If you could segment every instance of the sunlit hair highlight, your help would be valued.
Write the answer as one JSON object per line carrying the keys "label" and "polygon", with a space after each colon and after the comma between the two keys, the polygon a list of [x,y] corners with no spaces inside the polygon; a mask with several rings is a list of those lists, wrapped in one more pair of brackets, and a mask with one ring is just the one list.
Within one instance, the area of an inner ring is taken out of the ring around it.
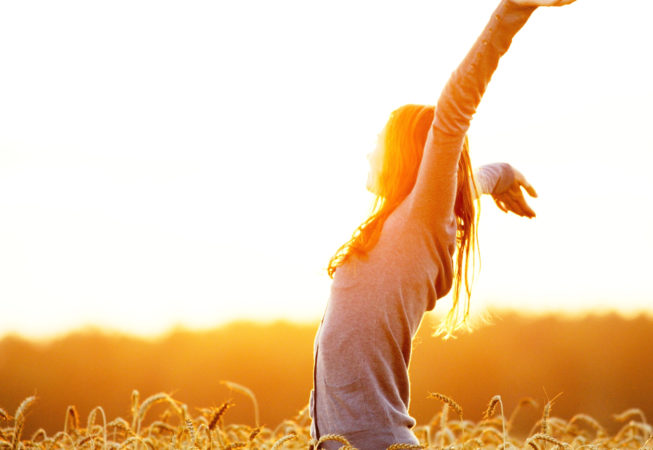
{"label": "sunlit hair highlight", "polygon": [[[456,247],[454,280],[453,285],[453,306],[437,329],[435,335],[442,335],[446,338],[453,337],[453,333],[461,327],[471,329],[467,321],[469,316],[471,291],[477,254],[480,262],[480,255],[478,251],[478,223],[480,208],[480,195],[474,195],[478,190],[474,177],[469,150],[469,143],[466,135],[460,157],[457,176],[458,181],[454,212],[457,226],[456,235]],[[462,309],[459,301],[462,288],[464,289],[465,299]],[[469,266],[470,258],[472,262],[471,272]]]}
{"label": "sunlit hair highlight", "polygon": [[[392,112],[384,129],[382,169],[375,182],[375,198],[370,215],[354,232],[351,238],[339,248],[330,261],[327,269],[329,276],[333,277],[337,269],[354,256],[364,258],[378,241],[385,221],[409,194],[414,187],[428,133],[434,118],[434,106],[414,105],[405,105]],[[465,139],[458,169],[458,186],[454,208],[457,225],[453,288],[453,306],[436,331],[436,335],[451,337],[456,330],[467,325],[473,276],[474,256],[477,245],[477,227],[478,217],[474,192],[476,188],[469,153],[467,137]],[[462,305],[459,300],[461,291],[465,291],[465,300]],[[469,264],[470,256],[473,262],[470,276]]]}

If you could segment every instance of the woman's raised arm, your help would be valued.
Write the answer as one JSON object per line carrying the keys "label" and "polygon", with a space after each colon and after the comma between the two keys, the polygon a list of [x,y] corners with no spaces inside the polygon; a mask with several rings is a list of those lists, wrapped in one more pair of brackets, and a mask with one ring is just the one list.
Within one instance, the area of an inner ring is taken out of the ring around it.
{"label": "woman's raised arm", "polygon": [[575,0],[503,0],[494,12],[489,22],[464,59],[451,76],[443,91],[437,104],[434,120],[427,139],[413,195],[413,206],[415,213],[428,221],[447,221],[452,218],[456,189],[456,176],[459,158],[464,138],[474,114],[502,55],[506,53],[515,34],[521,29],[537,6],[559,6],[573,2]]}

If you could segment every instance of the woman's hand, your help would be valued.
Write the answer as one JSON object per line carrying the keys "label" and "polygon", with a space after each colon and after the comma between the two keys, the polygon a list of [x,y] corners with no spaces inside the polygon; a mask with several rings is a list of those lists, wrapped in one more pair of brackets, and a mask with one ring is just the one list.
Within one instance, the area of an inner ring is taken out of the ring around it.
{"label": "woman's hand", "polygon": [[514,176],[514,182],[508,189],[499,194],[492,194],[493,199],[499,208],[505,212],[511,211],[520,216],[531,218],[535,217],[535,213],[526,202],[521,188],[523,187],[531,197],[538,197],[535,190],[526,179],[523,174],[516,169],[512,168]]}
{"label": "woman's hand", "polygon": [[523,6],[561,6],[569,4],[574,2],[576,0],[510,0],[514,3]]}

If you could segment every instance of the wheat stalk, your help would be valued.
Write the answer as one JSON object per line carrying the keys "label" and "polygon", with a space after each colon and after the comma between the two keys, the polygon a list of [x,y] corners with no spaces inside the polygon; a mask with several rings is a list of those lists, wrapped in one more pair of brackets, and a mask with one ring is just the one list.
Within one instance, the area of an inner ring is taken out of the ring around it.
{"label": "wheat stalk", "polygon": [[507,432],[504,411],[502,400],[500,395],[495,395],[491,399],[485,412],[483,417],[487,420],[494,414],[497,405],[499,405],[501,410],[501,421],[503,433],[502,439],[503,441],[503,446],[505,447],[507,443]]}
{"label": "wheat stalk", "polygon": [[107,427],[112,428],[118,428],[123,430],[127,432],[128,432],[132,431],[128,423],[125,419],[118,417],[112,421],[107,424]]}
{"label": "wheat stalk", "polygon": [[152,433],[152,430],[159,429],[164,430],[171,433],[176,433],[177,429],[173,426],[167,423],[160,421],[154,421],[148,426],[149,432],[147,433]]}
{"label": "wheat stalk", "polygon": [[254,406],[255,420],[255,426],[259,427],[259,410],[258,403],[254,394],[249,388],[233,382],[224,380],[220,382],[232,390],[238,392],[247,396],[252,400]]}
{"label": "wheat stalk", "polygon": [[67,407],[64,423],[64,432],[69,433],[70,431],[70,422],[72,422],[72,432],[75,432],[79,427],[79,416],[75,406],[71,405]]}
{"label": "wheat stalk", "polygon": [[536,440],[528,439],[525,444],[525,445],[530,447],[534,449],[535,450],[540,450],[540,448],[535,441]]}
{"label": "wheat stalk", "polygon": [[447,396],[443,394],[439,393],[430,393],[427,398],[433,398],[441,401],[450,407],[459,417],[461,421],[463,418],[463,410],[461,406],[457,404],[454,400]]}
{"label": "wheat stalk", "polygon": [[515,418],[520,411],[526,406],[530,406],[537,409],[538,405],[537,402],[533,399],[529,397],[525,397],[520,400],[517,406],[513,411],[510,416],[507,423],[507,429],[509,432],[512,427]]}
{"label": "wheat stalk", "polygon": [[74,448],[74,441],[70,435],[64,432],[60,431],[55,434],[52,438],[53,443],[57,444],[56,443],[64,438],[68,439],[68,440],[73,448]]}
{"label": "wheat stalk", "polygon": [[182,417],[182,421],[185,422],[187,414],[185,410],[179,408],[176,403],[168,394],[164,393],[159,393],[149,397],[142,403],[138,409],[136,424],[135,429],[136,434],[139,434],[142,422],[145,416],[148,411],[154,404],[162,402],[166,402],[172,406],[178,414]]}
{"label": "wheat stalk", "polygon": [[36,396],[30,396],[21,402],[14,415],[15,419],[14,430],[13,436],[11,444],[12,450],[16,449],[20,444],[20,439],[24,426],[25,419],[25,415],[27,411],[32,405],[36,400]]}
{"label": "wheat stalk", "polygon": [[651,442],[653,440],[653,436],[652,436],[648,438],[646,442],[642,445],[642,448],[647,448],[645,449],[649,448],[647,447],[650,441]]}
{"label": "wheat stalk", "polygon": [[209,423],[209,429],[212,430],[215,428],[218,422],[229,408],[235,405],[231,400],[227,400],[218,407],[214,414]]}
{"label": "wheat stalk", "polygon": [[128,447],[133,444],[138,443],[145,445],[148,445],[146,441],[142,438],[139,436],[131,436],[122,443],[118,448],[120,449],[124,449]]}
{"label": "wheat stalk", "polygon": [[248,441],[252,441],[258,436],[261,431],[261,427],[260,427],[253,428],[248,437]]}
{"label": "wheat stalk", "polygon": [[560,441],[549,435],[543,433],[539,433],[534,435],[527,439],[526,445],[532,445],[529,443],[538,440],[542,440],[556,445],[563,448],[570,448],[569,444]]}
{"label": "wheat stalk", "polygon": [[641,440],[636,436],[630,436],[622,440],[617,442],[617,447],[622,448],[630,447],[631,443],[634,443],[637,447],[641,448],[642,444]]}
{"label": "wheat stalk", "polygon": [[[38,448],[42,449],[71,448],[87,449],[94,448],[116,449],[127,448],[134,450],[171,448],[221,450],[242,448],[279,450],[283,448],[300,449],[330,440],[338,442],[342,449],[353,449],[345,435],[325,435],[317,442],[310,437],[309,427],[292,420],[285,420],[275,428],[233,424],[217,426],[231,403],[227,401],[217,408],[202,409],[202,414],[195,418],[188,414],[188,406],[174,400],[167,394],[157,394],[140,403],[139,396],[132,393],[132,411],[137,423],[143,424],[149,408],[156,403],[167,403],[163,416],[176,413],[182,418],[176,425],[162,421],[155,421],[136,432],[125,419],[117,418],[108,423],[103,408],[97,407],[89,414],[86,428],[80,428],[78,415],[73,407],[67,408],[64,430],[49,438],[43,428],[33,433],[30,440],[21,440],[25,418],[35,398],[28,398],[18,407],[13,425],[0,430],[0,448],[24,449]],[[387,448],[391,450],[429,448],[468,449],[490,447],[503,450],[524,447],[539,449],[549,446],[584,449],[617,448],[650,448],[653,434],[653,427],[647,423],[634,420],[645,419],[641,410],[632,409],[618,415],[623,422],[627,421],[615,436],[608,437],[606,431],[595,419],[583,414],[577,414],[568,422],[550,415],[555,398],[547,403],[542,415],[528,437],[518,441],[508,435],[500,396],[494,396],[486,410],[486,418],[479,422],[447,420],[447,412],[455,407],[449,402],[444,402],[442,410],[430,425],[417,426],[414,430],[420,444],[396,443]],[[218,444],[213,445],[213,433],[217,433]],[[107,437],[108,429],[113,429],[111,441]],[[597,432],[581,428],[577,425],[586,425]],[[532,401],[521,401],[520,405],[529,405]],[[542,427],[547,429],[549,433],[540,433]],[[498,427],[501,422],[504,426],[504,432]],[[439,430],[431,439],[434,428]],[[438,447],[428,447],[432,441]],[[501,417],[498,416],[497,408],[501,408]],[[97,425],[98,414],[103,417]],[[441,400],[443,396],[432,396]],[[296,420],[303,420],[299,414]]]}
{"label": "wheat stalk", "polygon": [[550,431],[549,426],[548,419],[549,421],[550,413],[554,401],[563,393],[559,393],[552,399],[547,402],[544,408],[541,425],[541,434],[548,435]]}
{"label": "wheat stalk", "polygon": [[571,427],[578,422],[582,422],[588,424],[595,432],[597,437],[602,436],[606,434],[605,429],[593,418],[585,414],[576,414],[570,419],[568,423],[568,427]]}
{"label": "wheat stalk", "polygon": [[137,426],[138,414],[139,406],[140,394],[138,390],[133,390],[131,396],[131,406],[132,420],[132,424],[131,429],[135,430]]}
{"label": "wheat stalk", "polygon": [[[229,400],[221,405],[216,411],[211,420],[209,424],[209,431],[212,431],[214,429],[228,409],[235,404]],[[219,428],[217,431],[218,442],[220,446],[224,446],[223,445],[221,434]]]}
{"label": "wheat stalk", "polygon": [[349,442],[344,436],[335,434],[329,434],[322,436],[318,441],[315,448],[319,448],[321,444],[325,442],[326,441],[331,440],[339,442],[345,445],[346,446],[352,446]]}
{"label": "wheat stalk", "polygon": [[408,449],[415,450],[427,448],[425,446],[418,444],[399,443],[395,443],[386,448],[388,449],[386,450],[393,450]]}
{"label": "wheat stalk", "polygon": [[[483,448],[483,441],[479,438],[473,438],[464,442],[462,446],[463,450],[469,448],[467,447],[476,448]],[[475,447],[472,446],[475,445]]]}
{"label": "wheat stalk", "polygon": [[103,408],[100,406],[96,406],[89,414],[87,424],[87,433],[91,432],[92,425],[94,424],[95,418],[98,412],[101,414],[102,420],[103,440],[106,445],[107,439],[107,426],[106,415]]}
{"label": "wheat stalk", "polygon": [[622,427],[617,434],[613,440],[619,441],[623,435],[629,432],[632,437],[635,433],[643,435],[644,438],[648,438],[653,434],[653,430],[651,426],[647,424],[639,422],[632,421]]}
{"label": "wheat stalk", "polygon": [[495,436],[498,441],[502,441],[503,437],[498,430],[492,427],[487,427],[482,430],[480,437],[481,441],[486,442],[487,442],[487,438],[490,436]]}
{"label": "wheat stalk", "polygon": [[499,404],[500,400],[501,400],[499,395],[495,395],[490,401],[486,409],[483,414],[483,418],[486,419],[490,419],[493,414],[494,414],[497,404]]}
{"label": "wheat stalk", "polygon": [[280,449],[282,444],[290,440],[292,440],[297,439],[297,438],[296,434],[289,434],[285,436],[284,436],[276,441],[274,443],[272,447],[271,446],[271,450],[276,450]]}
{"label": "wheat stalk", "polygon": [[619,414],[612,415],[614,419],[619,422],[624,422],[630,419],[635,416],[639,416],[639,422],[646,423],[646,418],[642,410],[638,408],[631,408]]}
{"label": "wheat stalk", "polygon": [[187,431],[188,431],[193,446],[197,445],[196,435],[194,425],[192,420],[190,419],[186,419],[185,422]]}
{"label": "wheat stalk", "polygon": [[43,440],[47,439],[47,435],[46,431],[42,428],[40,428],[35,432],[33,433],[30,439],[30,441],[35,442],[40,438]]}
{"label": "wheat stalk", "polygon": [[76,445],[77,447],[81,447],[88,443],[89,442],[93,442],[94,446],[96,440],[102,440],[101,436],[99,434],[95,434],[95,435],[86,436],[86,437],[80,439]]}
{"label": "wheat stalk", "polygon": [[36,396],[31,396],[23,400],[17,409],[14,415],[15,416],[15,420],[24,420],[24,416],[27,411],[33,404],[36,400]]}

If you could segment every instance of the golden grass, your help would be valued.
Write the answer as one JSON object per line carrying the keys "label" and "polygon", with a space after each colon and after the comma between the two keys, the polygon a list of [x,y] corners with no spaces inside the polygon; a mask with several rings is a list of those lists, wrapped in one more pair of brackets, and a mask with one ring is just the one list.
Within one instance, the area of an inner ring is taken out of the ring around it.
{"label": "golden grass", "polygon": [[[103,408],[98,406],[91,411],[84,426],[75,407],[70,405],[65,412],[63,430],[50,436],[40,428],[28,438],[22,435],[28,411],[38,399],[30,396],[20,404],[12,418],[4,409],[0,409],[0,448],[23,449],[206,449],[217,450],[240,449],[276,450],[306,449],[313,445],[329,441],[336,442],[341,450],[350,450],[354,448],[344,436],[332,434],[322,436],[318,443],[310,438],[310,420],[307,408],[273,428],[225,423],[225,418],[234,401],[228,400],[216,408],[201,408],[196,415],[190,414],[188,406],[163,393],[153,395],[140,402],[140,393],[133,391],[131,401],[131,417],[127,419],[119,417],[108,422]],[[519,448],[546,449],[560,448],[605,449],[620,448],[653,449],[653,427],[649,424],[641,410],[630,409],[614,416],[615,421],[625,423],[614,436],[609,436],[605,428],[593,418],[584,414],[577,414],[567,421],[551,415],[554,398],[545,405],[529,436],[521,439],[510,435],[511,425],[518,412],[525,406],[538,407],[532,399],[525,399],[519,402],[508,421],[505,420],[501,397],[497,395],[490,400],[483,419],[477,423],[462,419],[462,409],[452,398],[436,393],[428,396],[443,402],[442,409],[429,424],[416,426],[414,430],[420,441],[420,446],[402,443],[392,444],[387,450],[412,449],[470,449],[489,448],[500,449]],[[154,404],[163,404],[164,409],[157,418],[144,419]],[[257,403],[252,391],[234,383],[228,383],[233,390],[244,394]],[[449,420],[448,409],[455,411],[459,420]],[[493,417],[498,409],[500,417]]]}
{"label": "golden grass", "polygon": [[452,409],[454,410],[461,421],[463,418],[463,410],[461,406],[457,404],[454,400],[447,396],[443,394],[439,393],[432,393],[427,397],[437,399],[448,405]]}

